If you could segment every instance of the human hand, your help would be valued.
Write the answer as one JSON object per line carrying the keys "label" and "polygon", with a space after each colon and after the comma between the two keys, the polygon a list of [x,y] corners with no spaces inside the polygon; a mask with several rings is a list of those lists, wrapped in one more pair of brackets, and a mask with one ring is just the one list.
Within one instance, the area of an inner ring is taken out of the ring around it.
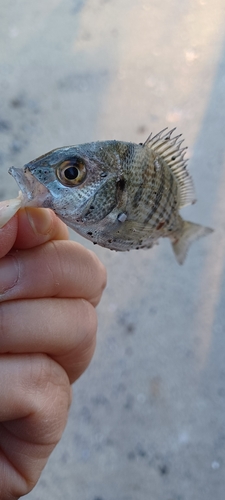
{"label": "human hand", "polygon": [[36,483],[51,452],[60,439],[67,420],[68,411],[71,401],[71,391],[70,384],[76,380],[86,368],[90,361],[95,347],[95,337],[97,325],[95,307],[99,301],[106,282],[105,269],[95,255],[78,244],[68,240],[67,228],[49,209],[23,209],[0,230],[0,409],[0,500],[14,500],[28,493]]}

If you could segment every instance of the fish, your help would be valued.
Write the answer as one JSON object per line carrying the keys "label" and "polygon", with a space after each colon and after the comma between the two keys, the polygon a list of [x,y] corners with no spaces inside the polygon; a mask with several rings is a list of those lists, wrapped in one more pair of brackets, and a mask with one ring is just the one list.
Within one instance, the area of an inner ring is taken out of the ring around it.
{"label": "fish", "polygon": [[182,207],[196,202],[193,181],[187,167],[186,152],[188,147],[183,147],[182,134],[174,135],[175,129],[169,130],[165,128],[155,135],[150,134],[144,143],[134,143],[115,140],[99,141],[58,148],[51,151],[26,164],[22,168],[10,167],[9,172],[16,181],[20,189],[18,199],[9,201],[9,215],[0,213],[1,225],[21,207],[29,206],[50,208],[67,225],[81,235],[94,243],[112,250],[121,251],[150,248],[161,238],[169,237],[177,262],[182,265],[192,242],[211,233],[212,229],[183,219],[179,212]]}

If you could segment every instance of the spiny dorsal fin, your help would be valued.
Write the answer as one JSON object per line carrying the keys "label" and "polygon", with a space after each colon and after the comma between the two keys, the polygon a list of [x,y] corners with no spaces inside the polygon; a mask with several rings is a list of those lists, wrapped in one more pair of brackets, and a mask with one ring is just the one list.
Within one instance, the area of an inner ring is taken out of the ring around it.
{"label": "spiny dorsal fin", "polygon": [[179,140],[182,134],[172,137],[172,135],[176,128],[169,131],[165,128],[153,137],[151,133],[144,144],[143,142],[143,147],[147,146],[154,150],[158,155],[164,159],[176,178],[179,186],[180,196],[180,208],[193,203],[196,201],[193,181],[187,169],[187,160],[183,159],[186,153],[187,147],[181,148],[181,145],[185,140]]}

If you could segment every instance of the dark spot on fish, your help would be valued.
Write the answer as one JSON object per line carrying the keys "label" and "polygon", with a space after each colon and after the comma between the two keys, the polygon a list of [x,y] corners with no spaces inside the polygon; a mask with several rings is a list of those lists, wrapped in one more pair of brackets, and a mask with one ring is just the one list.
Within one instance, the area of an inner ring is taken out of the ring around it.
{"label": "dark spot on fish", "polygon": [[144,185],[145,184],[141,183],[134,196],[132,204],[134,208],[137,208],[141,199],[143,193]]}
{"label": "dark spot on fish", "polygon": [[117,188],[121,191],[123,192],[125,188],[126,182],[124,178],[121,178],[117,183]]}
{"label": "dark spot on fish", "polygon": [[166,221],[161,221],[156,228],[156,230],[159,230],[164,226],[165,222]]}
{"label": "dark spot on fish", "polygon": [[93,233],[89,231],[89,232],[86,233],[91,236],[93,235]]}
{"label": "dark spot on fish", "polygon": [[90,210],[93,210],[95,208],[92,204],[90,207]]}
{"label": "dark spot on fish", "polygon": [[110,239],[109,238],[108,243],[112,243],[112,240]]}
{"label": "dark spot on fish", "polygon": [[83,220],[87,220],[88,219],[88,215],[89,217],[91,213],[89,208],[83,215]]}
{"label": "dark spot on fish", "polygon": [[101,178],[103,178],[107,177],[108,174],[105,172],[101,172],[100,175]]}
{"label": "dark spot on fish", "polygon": [[139,143],[140,146],[143,146],[143,143]]}
{"label": "dark spot on fish", "polygon": [[172,156],[171,159],[173,161],[177,158],[174,156]]}
{"label": "dark spot on fish", "polygon": [[93,245],[97,245],[97,242],[93,242]]}

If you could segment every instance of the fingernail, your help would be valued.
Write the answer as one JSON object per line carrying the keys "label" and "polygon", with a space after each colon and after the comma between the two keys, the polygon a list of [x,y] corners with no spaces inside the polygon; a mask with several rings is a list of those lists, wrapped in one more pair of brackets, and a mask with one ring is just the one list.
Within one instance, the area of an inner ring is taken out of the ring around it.
{"label": "fingernail", "polygon": [[2,228],[15,214],[19,209],[21,205],[21,200],[17,198],[15,199],[7,200],[0,202],[0,228]]}
{"label": "fingernail", "polygon": [[18,265],[16,259],[12,256],[7,256],[0,260],[0,295],[2,295],[12,288],[14,287],[18,280],[19,274],[18,269]]}
{"label": "fingernail", "polygon": [[35,234],[42,235],[46,235],[51,232],[53,221],[51,211],[47,209],[39,208],[25,208],[28,218],[31,226]]}

